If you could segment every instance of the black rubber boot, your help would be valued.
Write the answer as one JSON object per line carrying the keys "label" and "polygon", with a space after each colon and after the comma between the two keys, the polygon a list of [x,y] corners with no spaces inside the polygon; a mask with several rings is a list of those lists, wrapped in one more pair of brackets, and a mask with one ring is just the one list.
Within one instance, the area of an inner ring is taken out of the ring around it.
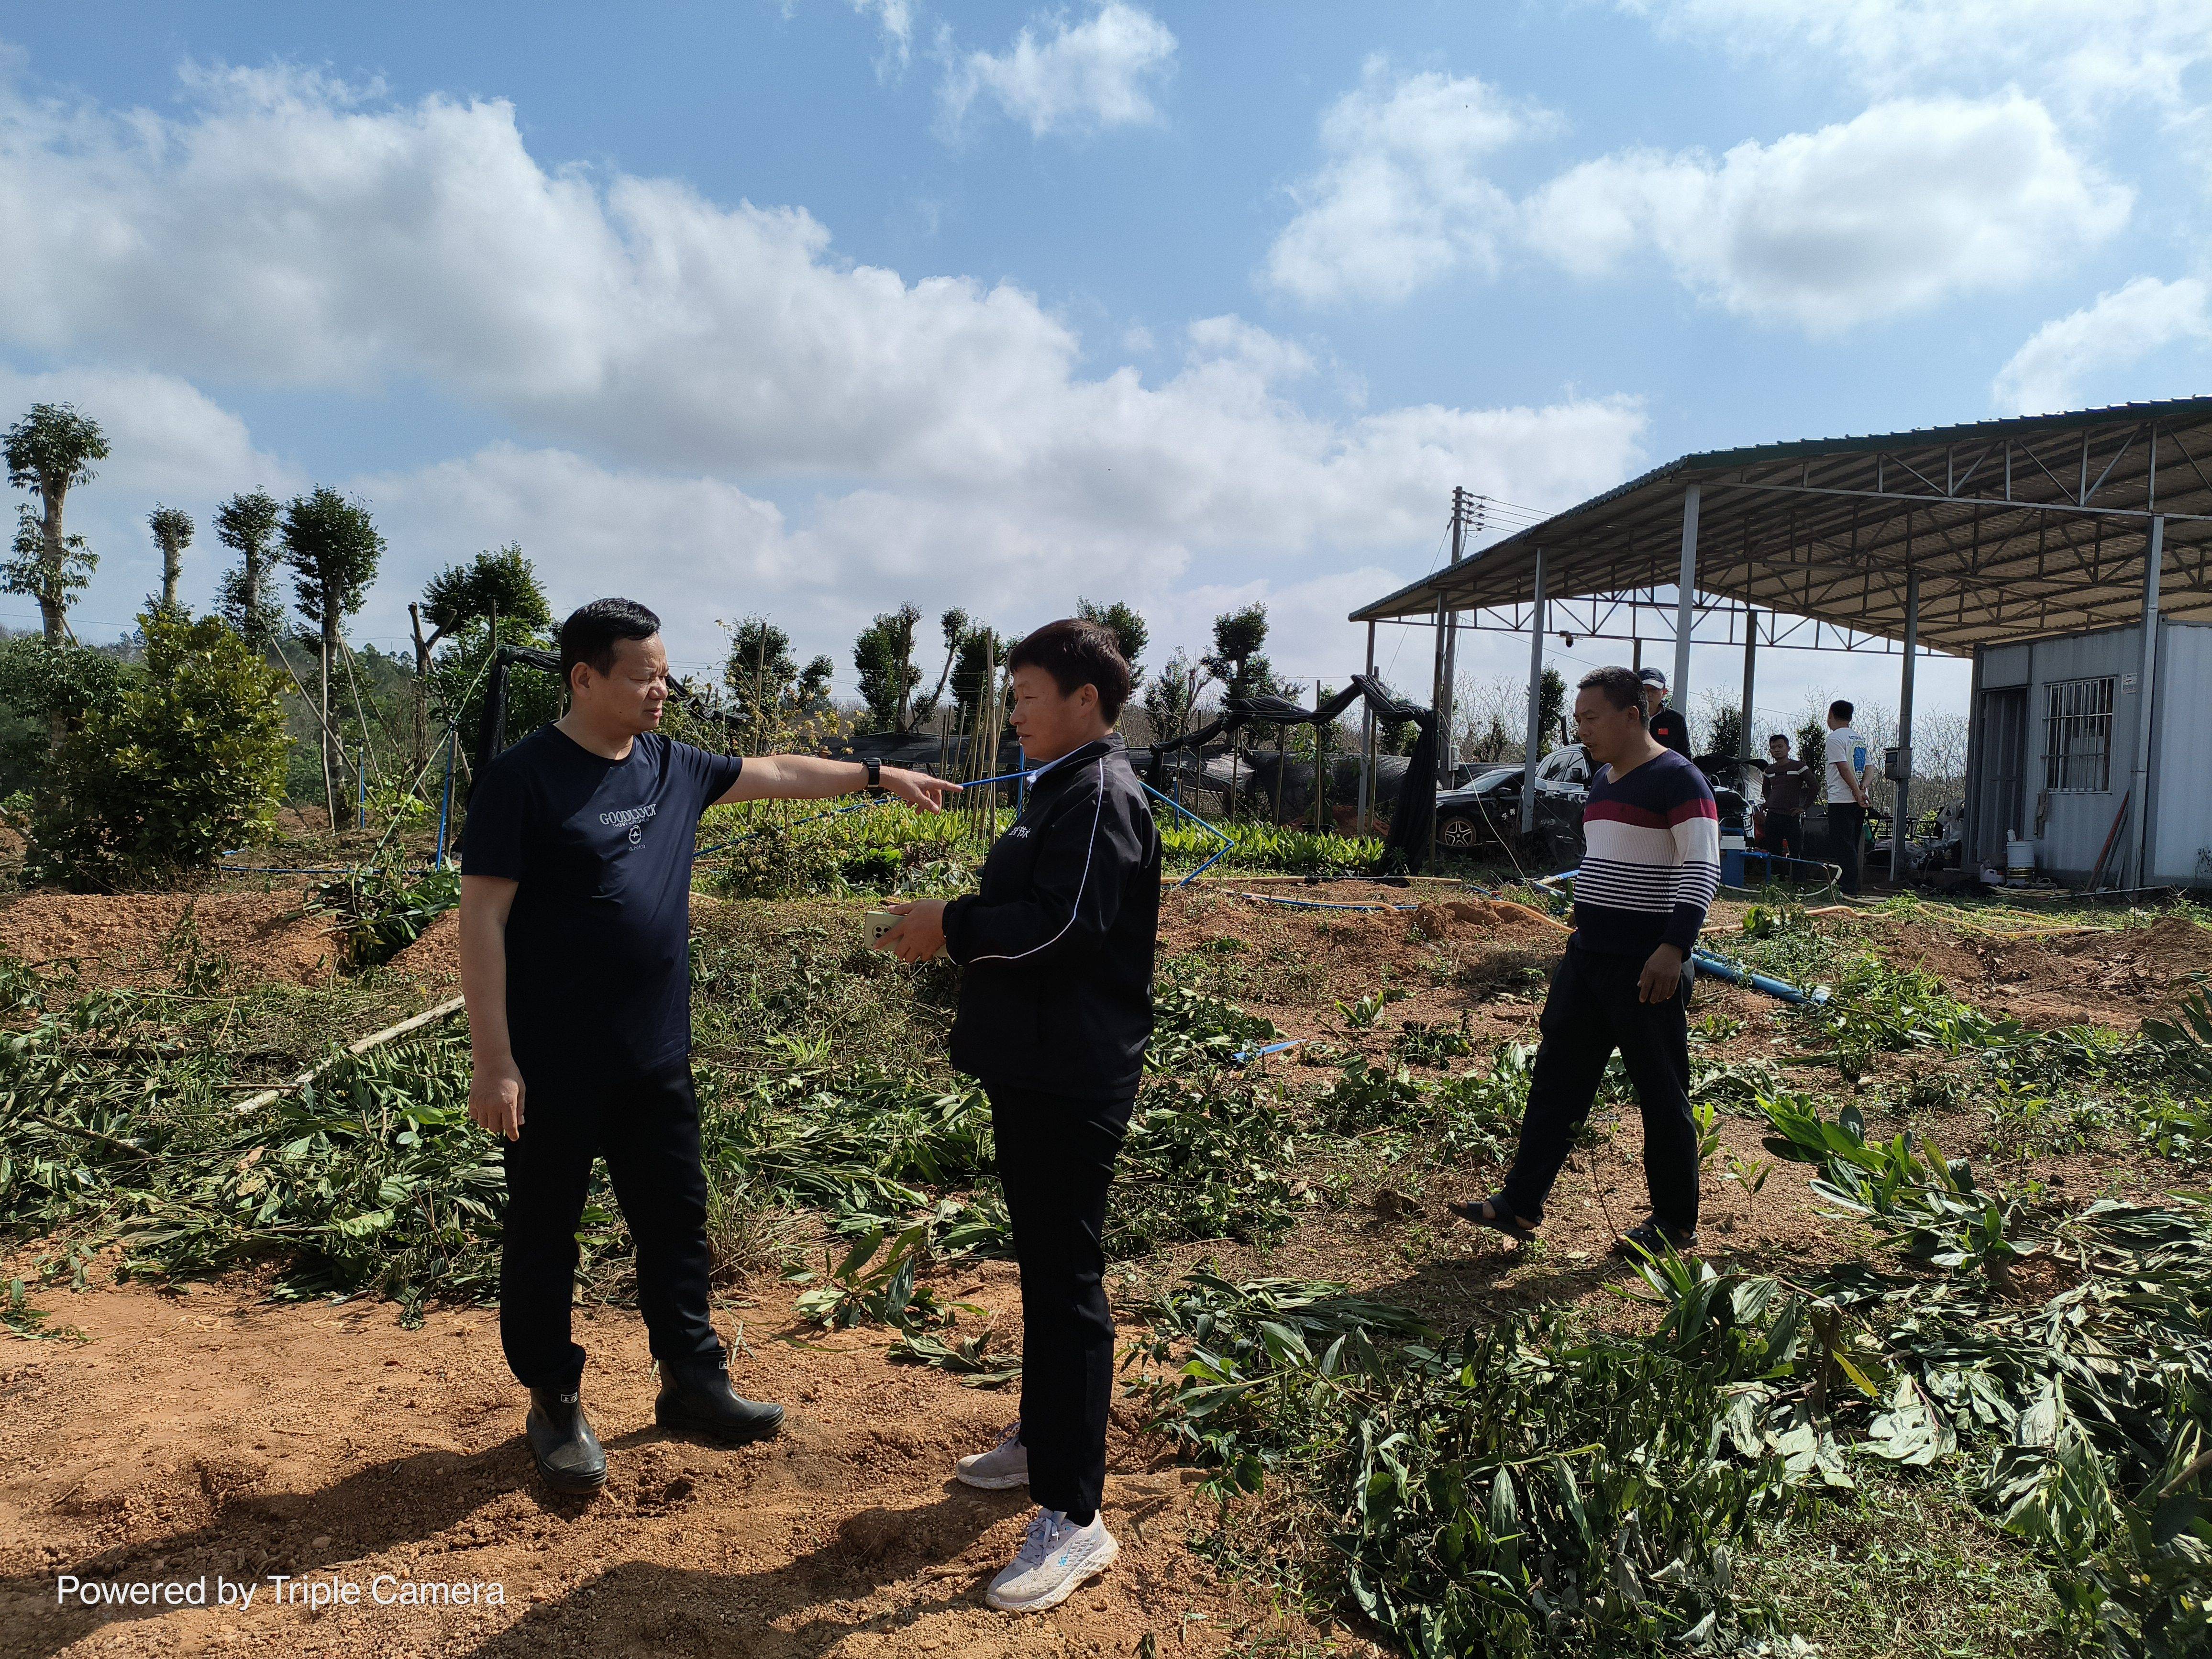
{"label": "black rubber boot", "polygon": [[526,1436],[539,1476],[554,1492],[575,1494],[597,1492],[606,1483],[607,1466],[605,1453],[583,1410],[579,1393],[535,1388],[526,1424]]}
{"label": "black rubber boot", "polygon": [[723,1364],[702,1363],[690,1365],[662,1365],[662,1386],[656,1402],[656,1421],[673,1431],[696,1433],[728,1444],[740,1444],[775,1436],[785,1415],[781,1405],[750,1401],[735,1395]]}

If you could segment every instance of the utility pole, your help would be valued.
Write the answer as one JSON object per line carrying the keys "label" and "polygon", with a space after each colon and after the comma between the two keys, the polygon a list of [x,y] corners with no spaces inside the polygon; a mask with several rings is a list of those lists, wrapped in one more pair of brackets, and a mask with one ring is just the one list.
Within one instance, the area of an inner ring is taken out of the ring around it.
{"label": "utility pole", "polygon": [[[1449,787],[1454,781],[1456,744],[1453,730],[1453,708],[1455,696],[1456,609],[1447,610],[1442,651],[1439,693],[1435,702],[1439,736],[1439,786]],[[1483,520],[1479,499],[1462,487],[1455,487],[1453,495],[1450,562],[1455,567],[1463,559],[1466,533],[1470,525],[1480,532]]]}

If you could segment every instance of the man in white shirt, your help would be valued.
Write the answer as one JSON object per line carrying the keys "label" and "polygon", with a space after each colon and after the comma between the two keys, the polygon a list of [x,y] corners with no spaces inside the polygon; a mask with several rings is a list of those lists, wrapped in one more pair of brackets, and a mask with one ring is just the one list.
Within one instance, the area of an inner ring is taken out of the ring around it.
{"label": "man in white shirt", "polygon": [[1850,702],[1841,699],[1831,702],[1826,717],[1826,763],[1824,768],[1830,859],[1840,870],[1839,885],[1842,894],[1855,896],[1860,893],[1860,870],[1868,803],[1863,781],[1869,758],[1866,739],[1851,726],[1855,708]]}

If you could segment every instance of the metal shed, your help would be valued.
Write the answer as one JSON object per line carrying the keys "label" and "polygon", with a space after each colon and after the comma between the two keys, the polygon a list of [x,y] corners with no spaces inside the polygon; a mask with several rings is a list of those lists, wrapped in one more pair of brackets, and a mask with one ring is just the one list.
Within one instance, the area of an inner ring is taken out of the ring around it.
{"label": "metal shed", "polygon": [[[1437,702],[1448,707],[1454,634],[1463,626],[1530,634],[1530,769],[1544,635],[1614,639],[1649,612],[1674,647],[1674,690],[1687,699],[1692,642],[1741,646],[1747,714],[1759,646],[1895,653],[1899,660],[1899,744],[1910,777],[1913,662],[1929,651],[1974,659],[1966,850],[2001,860],[2008,831],[2042,841],[2044,866],[2063,879],[2086,878],[2112,827],[2125,884],[2212,884],[2212,398],[2143,404],[1870,436],[1796,441],[1687,455],[1462,557],[1481,499],[1454,492],[1451,562],[1351,614],[1368,624],[1370,665],[1376,623],[1412,623],[1435,627]],[[1901,835],[1907,785],[1898,786]]]}

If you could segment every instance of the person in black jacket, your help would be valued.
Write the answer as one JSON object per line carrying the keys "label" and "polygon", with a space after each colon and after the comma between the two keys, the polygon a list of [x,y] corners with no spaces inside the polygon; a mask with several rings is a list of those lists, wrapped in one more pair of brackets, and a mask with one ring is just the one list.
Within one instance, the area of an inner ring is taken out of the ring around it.
{"label": "person in black jacket", "polygon": [[1112,727],[1130,690],[1131,674],[1106,629],[1085,620],[1062,620],[1037,629],[1008,654],[1014,726],[1033,771],[1024,808],[990,854],[975,896],[892,906],[903,920],[877,943],[913,963],[945,949],[965,969],[950,1046],[953,1064],[982,1080],[991,1103],[997,1155],[1021,1276],[1024,1326],[1021,1417],[996,1449],[960,1460],[958,1479],[992,1490],[1026,1485],[1040,1507],[1017,1554],[986,1594],[993,1607],[1027,1612],[1054,1607],[1112,1562],[1119,1551],[1101,1516],[1115,1330],[1102,1282],[1106,1195],[1133,1108],[1152,1025],[1152,981],[1159,903],[1161,843],[1141,787]]}

